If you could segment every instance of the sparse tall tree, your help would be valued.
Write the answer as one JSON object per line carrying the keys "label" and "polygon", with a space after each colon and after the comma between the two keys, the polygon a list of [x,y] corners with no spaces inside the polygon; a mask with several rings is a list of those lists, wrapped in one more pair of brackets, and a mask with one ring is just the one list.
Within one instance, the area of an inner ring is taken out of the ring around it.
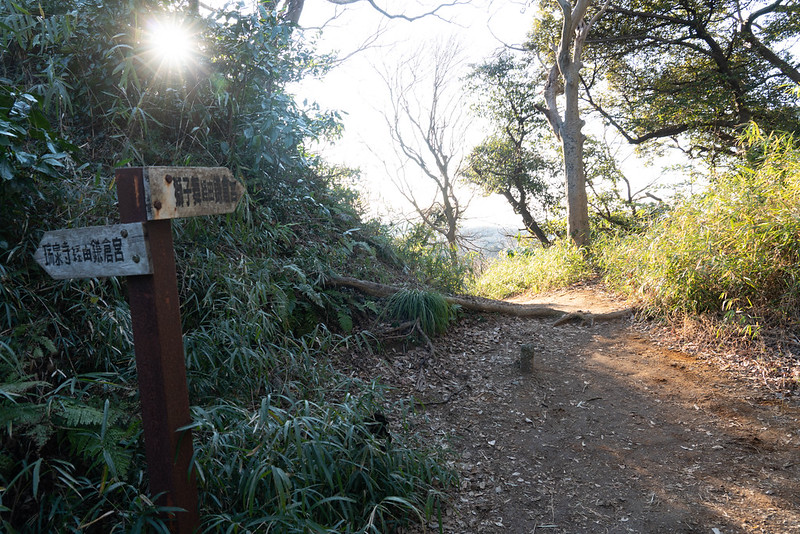
{"label": "sparse tall tree", "polygon": [[459,172],[463,156],[464,137],[467,126],[465,107],[462,102],[458,77],[462,60],[459,47],[450,40],[432,47],[428,45],[402,62],[395,72],[381,74],[389,95],[391,109],[383,115],[402,165],[411,163],[435,189],[433,198],[424,199],[407,177],[401,176],[395,182],[399,192],[412,206],[422,222],[444,238],[455,255],[459,223],[463,217],[465,207],[456,194]]}

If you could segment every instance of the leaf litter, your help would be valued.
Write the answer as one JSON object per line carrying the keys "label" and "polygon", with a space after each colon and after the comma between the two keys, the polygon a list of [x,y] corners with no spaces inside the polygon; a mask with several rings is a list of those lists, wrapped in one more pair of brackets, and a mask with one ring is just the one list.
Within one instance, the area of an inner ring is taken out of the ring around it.
{"label": "leaf litter", "polygon": [[[436,352],[432,358],[427,348],[395,346],[379,354],[351,354],[338,363],[363,378],[378,378],[392,387],[394,397],[415,399],[418,410],[415,430],[450,450],[461,482],[449,495],[442,518],[408,529],[409,534],[426,532],[465,533],[709,533],[799,533],[800,525],[800,407],[795,396],[781,395],[724,370],[718,359],[705,359],[667,347],[663,331],[625,320],[605,324],[552,326],[553,321],[486,314],[468,314],[444,334],[431,339]],[[539,302],[598,313],[625,306],[592,287],[545,295]],[[532,373],[521,372],[520,347],[526,344],[535,348]]]}

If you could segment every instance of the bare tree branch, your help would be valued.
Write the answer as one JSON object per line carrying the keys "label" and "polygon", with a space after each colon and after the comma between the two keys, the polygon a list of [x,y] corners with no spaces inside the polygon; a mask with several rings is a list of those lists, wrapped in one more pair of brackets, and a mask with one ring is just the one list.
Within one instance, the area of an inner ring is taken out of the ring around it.
{"label": "bare tree branch", "polygon": [[328,0],[328,2],[338,5],[348,5],[357,3],[363,1],[367,2],[374,9],[382,15],[388,18],[405,20],[410,22],[432,16],[438,18],[442,18],[439,12],[444,9],[455,6],[467,4],[469,0],[453,0],[449,2],[441,3],[434,8],[421,14],[411,16],[403,13],[391,13],[377,5],[376,0]]}
{"label": "bare tree branch", "polygon": [[466,129],[465,110],[451,86],[457,79],[461,62],[460,49],[454,42],[448,41],[438,45],[427,54],[421,50],[406,60],[392,73],[378,71],[388,91],[391,110],[383,115],[396,150],[401,159],[413,164],[435,188],[435,196],[429,203],[421,204],[413,186],[404,178],[393,180],[399,192],[414,208],[422,222],[443,237],[454,248],[459,238],[458,227],[466,208],[456,194]]}

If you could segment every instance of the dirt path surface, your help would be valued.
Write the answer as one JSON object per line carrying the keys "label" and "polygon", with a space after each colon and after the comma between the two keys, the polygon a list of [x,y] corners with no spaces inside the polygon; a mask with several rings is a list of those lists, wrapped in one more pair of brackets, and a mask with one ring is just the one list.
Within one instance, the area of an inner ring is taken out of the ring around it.
{"label": "dirt path surface", "polygon": [[[378,361],[362,362],[386,381],[397,385],[399,394],[413,395],[421,401],[427,429],[456,453],[454,465],[461,475],[460,490],[455,493],[440,526],[447,533],[723,533],[800,533],[800,410],[795,403],[777,399],[692,357],[660,346],[625,320],[588,326],[568,325],[553,328],[551,320],[524,319],[491,315],[470,315],[443,336],[435,338],[436,355],[433,359],[423,347],[409,352],[391,351]],[[607,312],[624,306],[593,288],[551,294],[536,301],[574,311]],[[524,373],[519,364],[520,346],[530,343],[535,353],[532,372]],[[439,532],[438,523],[427,524],[427,532]]]}

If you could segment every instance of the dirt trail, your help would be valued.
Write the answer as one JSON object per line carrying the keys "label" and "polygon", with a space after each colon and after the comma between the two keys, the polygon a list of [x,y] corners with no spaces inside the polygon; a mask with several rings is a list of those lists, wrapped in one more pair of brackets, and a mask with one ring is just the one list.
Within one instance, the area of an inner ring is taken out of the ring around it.
{"label": "dirt trail", "polygon": [[[441,523],[444,533],[723,533],[800,533],[800,409],[721,373],[710,365],[681,353],[662,348],[623,321],[586,326],[568,325],[554,328],[548,320],[471,315],[445,335],[435,339],[436,357],[431,360],[422,348],[406,353],[397,351],[376,362],[361,362],[398,387],[399,394],[412,394],[424,403],[425,426],[458,453],[453,463],[461,474],[461,487]],[[625,306],[589,287],[536,299],[572,311],[604,312]],[[517,361],[521,344],[532,344],[536,353],[532,374],[522,374]],[[438,524],[427,524],[428,532],[438,532]]]}

